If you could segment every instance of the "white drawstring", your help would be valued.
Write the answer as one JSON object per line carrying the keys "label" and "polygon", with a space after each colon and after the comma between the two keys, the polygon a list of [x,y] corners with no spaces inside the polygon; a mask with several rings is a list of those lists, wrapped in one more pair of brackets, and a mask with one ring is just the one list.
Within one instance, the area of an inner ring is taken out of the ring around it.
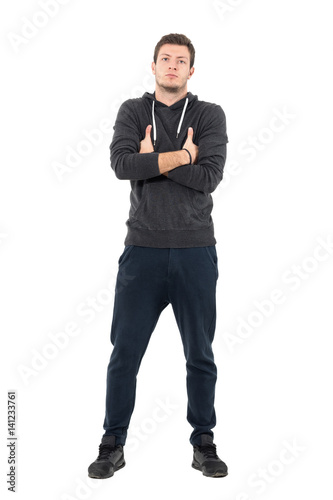
{"label": "white drawstring", "polygon": [[153,144],[155,147],[156,143],[156,124],[155,120],[154,109],[155,102],[153,99],[152,112],[153,128],[154,140]]}
{"label": "white drawstring", "polygon": [[[153,132],[153,138],[154,140],[153,145],[155,146],[156,144],[157,134],[155,118],[154,110],[155,104],[155,100],[153,100],[152,109]],[[188,98],[186,98],[179,124],[178,126],[176,138],[178,138],[181,128],[182,124],[185,114],[188,103]]]}
{"label": "white drawstring", "polygon": [[177,138],[178,138],[179,133],[181,129],[181,127],[185,113],[188,102],[188,98],[186,98],[186,99],[183,110],[179,124],[177,131],[176,139]]}

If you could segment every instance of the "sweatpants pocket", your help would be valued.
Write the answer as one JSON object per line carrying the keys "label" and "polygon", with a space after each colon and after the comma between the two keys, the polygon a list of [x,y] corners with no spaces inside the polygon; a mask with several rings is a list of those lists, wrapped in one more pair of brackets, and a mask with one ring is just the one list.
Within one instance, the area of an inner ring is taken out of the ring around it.
{"label": "sweatpants pocket", "polygon": [[215,245],[211,246],[206,246],[205,249],[208,255],[209,259],[214,267],[216,271],[216,277],[217,279],[219,275],[218,270],[218,259]]}
{"label": "sweatpants pocket", "polygon": [[118,264],[119,266],[124,263],[125,260],[127,260],[134,247],[134,245],[129,245],[125,246],[124,250],[120,257],[118,261]]}

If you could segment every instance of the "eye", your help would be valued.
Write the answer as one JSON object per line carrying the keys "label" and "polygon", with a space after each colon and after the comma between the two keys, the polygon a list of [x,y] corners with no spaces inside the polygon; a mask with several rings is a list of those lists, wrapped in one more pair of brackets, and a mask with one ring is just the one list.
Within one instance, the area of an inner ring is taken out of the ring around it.
{"label": "eye", "polygon": [[163,57],[162,60],[167,60],[168,58],[167,57]]}

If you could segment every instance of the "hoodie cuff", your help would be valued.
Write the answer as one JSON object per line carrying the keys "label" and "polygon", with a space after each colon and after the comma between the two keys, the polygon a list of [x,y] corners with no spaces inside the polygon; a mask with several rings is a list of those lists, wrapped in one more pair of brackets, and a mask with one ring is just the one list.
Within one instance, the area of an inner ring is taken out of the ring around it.
{"label": "hoodie cuff", "polygon": [[136,164],[135,166],[138,172],[138,176],[139,180],[151,178],[160,175],[160,172],[158,164],[158,160],[159,152],[151,152],[153,153],[137,154],[136,157]]}
{"label": "hoodie cuff", "polygon": [[120,179],[127,180],[143,180],[158,176],[160,173],[158,163],[158,152],[140,154],[142,153],[136,153],[128,154],[123,157],[121,162],[115,168],[116,175]]}

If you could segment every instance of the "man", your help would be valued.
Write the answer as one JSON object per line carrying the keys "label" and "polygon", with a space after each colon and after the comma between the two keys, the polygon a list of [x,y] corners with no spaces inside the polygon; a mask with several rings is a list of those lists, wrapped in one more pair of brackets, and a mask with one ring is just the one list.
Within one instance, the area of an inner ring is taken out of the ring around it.
{"label": "man", "polygon": [[212,350],[216,319],[216,283],[219,276],[213,224],[211,213],[213,205],[211,194],[222,179],[228,139],[224,112],[219,105],[201,101],[187,90],[187,83],[193,75],[195,51],[191,42],[185,35],[171,34],[163,37],[155,47],[152,69],[156,83],[154,94],[146,93],[140,98],[127,100],[120,106],[115,125],[111,147],[111,166],[118,179],[131,180],[131,202],[124,250],[119,260],[111,333],[113,349],[107,371],[106,410],[103,427],[105,431],[100,445],[98,458],[88,467],[89,476],[95,478],[110,477],[125,464],[123,449],[131,416],[134,408],[137,374],[151,335],[164,308],[171,302],[183,344],[186,361],[188,405],[187,418],[193,429],[190,439],[193,449],[192,467],[211,477],[224,477],[228,472],[226,464],[217,456],[212,429],[216,424],[214,401],[217,372]]}

